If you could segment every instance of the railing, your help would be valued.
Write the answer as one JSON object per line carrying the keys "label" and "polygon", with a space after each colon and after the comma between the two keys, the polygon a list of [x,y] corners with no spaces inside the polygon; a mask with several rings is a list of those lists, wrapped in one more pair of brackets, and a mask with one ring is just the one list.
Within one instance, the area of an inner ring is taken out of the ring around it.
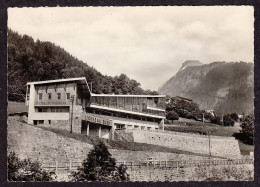
{"label": "railing", "polygon": [[140,107],[126,107],[118,105],[119,106],[115,105],[112,105],[114,106],[104,104],[94,103],[94,102],[90,104],[94,106],[98,106],[114,109],[123,110],[128,111],[141,113],[146,114],[156,115],[165,117],[165,111],[156,110],[146,109],[140,109],[141,105]]}
{"label": "railing", "polygon": [[203,167],[226,165],[237,165],[250,164],[254,164],[254,159],[244,159],[220,160],[215,159],[213,160],[181,160],[177,161],[165,160],[161,160],[149,161],[149,160],[141,162],[135,162],[133,161],[129,162],[123,161],[117,162],[117,165],[123,164],[129,168],[133,169],[136,168],[144,168],[142,167],[151,168],[183,168],[196,167],[205,166]]}
{"label": "railing", "polygon": [[125,140],[126,142],[130,142],[124,135],[120,133],[115,130],[114,133],[115,134],[117,135],[119,139],[120,139],[120,138]]}
{"label": "railing", "polygon": [[71,105],[71,104],[70,100],[63,101],[57,100],[52,100],[48,101],[35,101],[35,105]]}
{"label": "railing", "polygon": [[[154,168],[177,168],[175,169],[181,168],[198,167],[202,166],[203,167],[216,166],[225,165],[223,166],[233,165],[254,164],[254,159],[246,158],[248,159],[231,159],[233,160],[228,159],[228,160],[222,159],[218,159],[196,160],[148,160],[140,162],[128,161],[120,161],[115,164],[119,165],[123,164],[128,167],[127,168],[131,169],[140,168],[145,168],[149,169]],[[82,162],[75,161],[69,160],[71,161],[57,161],[48,163],[44,163],[42,164],[42,168],[49,171],[55,171],[56,173],[60,170],[74,171],[78,169],[78,168],[82,166]]]}

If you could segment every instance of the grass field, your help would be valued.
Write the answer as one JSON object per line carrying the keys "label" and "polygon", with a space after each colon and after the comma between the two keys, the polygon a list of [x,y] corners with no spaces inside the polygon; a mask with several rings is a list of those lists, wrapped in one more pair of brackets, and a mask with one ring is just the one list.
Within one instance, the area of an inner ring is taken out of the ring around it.
{"label": "grass field", "polygon": [[24,105],[26,104],[24,102],[20,102],[8,101],[8,105],[7,108],[8,114],[13,113],[28,112],[28,107]]}

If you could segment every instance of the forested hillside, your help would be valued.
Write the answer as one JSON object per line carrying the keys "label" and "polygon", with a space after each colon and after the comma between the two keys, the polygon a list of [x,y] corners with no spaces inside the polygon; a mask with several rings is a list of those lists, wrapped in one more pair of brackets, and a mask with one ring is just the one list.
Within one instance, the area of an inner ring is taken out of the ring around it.
{"label": "forested hillside", "polygon": [[248,113],[253,111],[254,105],[253,101],[254,97],[254,80],[253,63],[239,62],[214,62],[214,63],[197,66],[190,66],[179,72],[165,83],[159,90],[159,92],[173,96],[181,96],[189,98],[193,100],[198,104],[200,108],[205,110],[212,109],[219,113],[233,113],[231,112],[244,113],[242,112]]}
{"label": "forested hillside", "polygon": [[15,32],[9,29],[8,32],[8,100],[15,101],[23,101],[26,93],[26,83],[30,81],[37,81],[78,77],[86,77],[88,83],[92,82],[92,89],[93,93],[137,94],[157,94],[157,92],[148,90],[143,90],[140,85],[136,80],[131,79],[124,74],[114,77],[103,75],[99,71],[73,56],[60,47],[50,42],[34,41],[32,37],[25,35],[22,36]]}

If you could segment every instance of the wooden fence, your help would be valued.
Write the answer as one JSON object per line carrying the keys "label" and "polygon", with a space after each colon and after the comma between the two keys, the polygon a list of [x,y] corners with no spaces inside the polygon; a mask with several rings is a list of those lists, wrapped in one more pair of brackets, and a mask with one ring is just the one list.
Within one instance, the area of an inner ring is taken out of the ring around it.
{"label": "wooden fence", "polygon": [[[180,160],[176,161],[172,160],[164,161],[146,161],[142,162],[126,161],[117,162],[117,165],[123,164],[127,166],[127,168],[132,169],[139,169],[144,168],[148,169],[159,168],[165,168],[163,169],[171,168],[175,169],[193,167],[205,166],[204,167],[223,165],[236,165],[249,164],[253,164],[255,159],[251,159],[247,158],[248,159],[241,159],[223,160],[225,159],[219,160]],[[78,168],[82,166],[82,162],[74,162],[71,160],[69,161],[58,161],[47,163],[43,163],[42,166],[43,169],[51,171],[55,171],[56,173],[60,170],[64,170],[73,171],[77,170]]]}

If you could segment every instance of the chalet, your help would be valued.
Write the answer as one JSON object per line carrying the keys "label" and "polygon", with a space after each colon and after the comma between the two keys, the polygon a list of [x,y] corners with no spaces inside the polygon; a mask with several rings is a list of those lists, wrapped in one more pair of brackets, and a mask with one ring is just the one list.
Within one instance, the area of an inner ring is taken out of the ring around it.
{"label": "chalet", "polygon": [[30,124],[46,126],[63,129],[76,133],[85,134],[89,136],[96,136],[109,139],[109,138],[113,139],[115,130],[124,129],[133,129],[148,130],[164,129],[165,109],[165,95],[126,95],[104,94],[96,94],[92,93],[84,76],[79,78],[74,78],[32,82],[27,82],[26,101],[26,105],[29,106],[28,115],[28,123]]}

